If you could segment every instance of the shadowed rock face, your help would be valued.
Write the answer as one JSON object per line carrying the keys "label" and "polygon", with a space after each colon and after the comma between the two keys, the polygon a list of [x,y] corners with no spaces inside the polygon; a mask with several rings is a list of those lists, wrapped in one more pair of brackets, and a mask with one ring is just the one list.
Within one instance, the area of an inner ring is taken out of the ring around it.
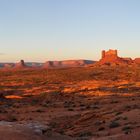
{"label": "shadowed rock face", "polygon": [[44,65],[43,67],[50,68],[56,68],[71,67],[80,67],[85,66],[89,64],[93,64],[94,62],[95,61],[85,60],[66,60],[62,61],[47,61]]}
{"label": "shadowed rock face", "polygon": [[48,68],[53,67],[53,61],[48,61],[44,64],[43,68],[44,67]]}
{"label": "shadowed rock face", "polygon": [[111,49],[108,51],[104,51],[103,49],[102,53],[102,57],[99,62],[99,64],[103,64],[102,65],[104,64],[113,65],[111,64],[120,65],[132,64],[133,62],[134,61],[130,58],[122,58],[118,56],[118,54],[117,50],[111,50]]}

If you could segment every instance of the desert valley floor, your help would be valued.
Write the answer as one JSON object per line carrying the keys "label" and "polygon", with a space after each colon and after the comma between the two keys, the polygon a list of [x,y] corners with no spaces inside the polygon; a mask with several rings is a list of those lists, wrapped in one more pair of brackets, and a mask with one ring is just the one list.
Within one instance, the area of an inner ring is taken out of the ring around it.
{"label": "desert valley floor", "polygon": [[0,140],[133,140],[140,140],[140,66],[132,65],[128,66],[97,66],[78,68],[52,69],[27,68],[23,69],[1,69],[0,72]]}

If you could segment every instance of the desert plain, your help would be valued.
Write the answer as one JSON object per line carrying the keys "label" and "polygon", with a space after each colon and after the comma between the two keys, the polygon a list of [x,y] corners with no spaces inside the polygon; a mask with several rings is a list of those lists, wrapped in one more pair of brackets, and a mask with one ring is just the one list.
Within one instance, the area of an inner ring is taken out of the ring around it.
{"label": "desert plain", "polygon": [[103,65],[101,66],[94,66],[56,69],[34,68],[10,69],[1,69],[0,72],[0,140],[133,140],[140,140],[140,65],[135,65],[121,66],[117,65],[111,66]]}

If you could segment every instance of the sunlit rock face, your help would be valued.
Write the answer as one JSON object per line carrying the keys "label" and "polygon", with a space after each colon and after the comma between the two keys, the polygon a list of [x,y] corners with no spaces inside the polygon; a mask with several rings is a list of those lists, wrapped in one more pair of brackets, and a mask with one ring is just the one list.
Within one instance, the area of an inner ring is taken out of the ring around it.
{"label": "sunlit rock face", "polygon": [[134,61],[135,64],[140,64],[140,58],[135,58]]}
{"label": "sunlit rock face", "polygon": [[83,60],[65,60],[67,61],[63,61],[61,62],[62,66],[67,67],[73,67],[78,66],[82,66],[86,65],[85,61]]}
{"label": "sunlit rock face", "polygon": [[134,61],[130,58],[122,58],[118,56],[118,51],[116,50],[111,50],[111,49],[108,51],[103,50],[102,53],[102,57],[99,62],[99,64],[100,64],[104,65],[102,64],[113,65],[119,65],[132,64],[133,62]]}
{"label": "sunlit rock face", "polygon": [[118,56],[117,50],[111,50],[111,49],[108,51],[103,50],[102,53],[102,59],[107,58],[117,58]]}

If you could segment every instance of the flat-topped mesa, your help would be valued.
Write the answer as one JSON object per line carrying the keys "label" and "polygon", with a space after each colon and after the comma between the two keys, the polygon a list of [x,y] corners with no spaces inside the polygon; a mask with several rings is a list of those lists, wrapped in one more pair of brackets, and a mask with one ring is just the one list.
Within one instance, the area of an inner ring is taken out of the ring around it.
{"label": "flat-topped mesa", "polygon": [[113,65],[111,64],[115,65],[113,64],[118,65],[122,64],[120,65],[127,64],[132,64],[133,62],[131,58],[122,58],[118,56],[118,51],[116,50],[109,49],[111,50],[107,51],[103,50],[102,53],[102,57],[99,62],[99,64],[102,64],[100,65],[104,64]]}
{"label": "flat-topped mesa", "polygon": [[13,66],[13,64],[4,64],[3,68],[12,68]]}
{"label": "flat-topped mesa", "polygon": [[96,63],[93,61],[87,60],[83,60],[79,59],[81,60],[70,60],[56,61],[47,61],[43,66],[43,67],[48,68],[61,68],[76,67],[83,67],[88,65],[91,64]]}

